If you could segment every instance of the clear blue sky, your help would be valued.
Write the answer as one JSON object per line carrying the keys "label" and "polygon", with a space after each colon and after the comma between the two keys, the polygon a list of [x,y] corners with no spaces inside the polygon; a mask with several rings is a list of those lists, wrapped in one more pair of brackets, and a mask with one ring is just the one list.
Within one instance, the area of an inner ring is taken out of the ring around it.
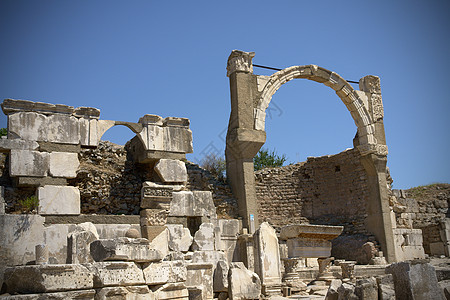
{"label": "clear blue sky", "polygon": [[[229,84],[226,75],[226,61],[232,49],[257,52],[253,63],[281,68],[293,65],[316,64],[336,72],[346,79],[356,81],[368,74],[380,76],[385,113],[385,127],[389,150],[388,161],[395,188],[404,188],[436,182],[450,182],[449,131],[450,11],[450,2],[446,1],[104,1],[95,0],[61,1],[32,1],[0,0],[0,99],[13,98],[77,106],[89,106],[101,109],[101,119],[136,122],[145,113],[190,118],[194,139],[194,154],[187,156],[191,161],[201,161],[203,154],[214,149],[223,152],[225,135],[230,109]],[[318,83],[305,80],[294,80],[284,85],[274,96],[266,123],[268,148],[287,155],[289,162],[305,161],[307,157],[334,154],[351,147],[356,128],[349,113],[332,90]],[[124,126],[116,126],[105,134],[104,139],[123,144],[134,135]],[[0,113],[0,127],[6,127],[6,117]],[[268,71],[255,68],[255,73],[269,75]]]}

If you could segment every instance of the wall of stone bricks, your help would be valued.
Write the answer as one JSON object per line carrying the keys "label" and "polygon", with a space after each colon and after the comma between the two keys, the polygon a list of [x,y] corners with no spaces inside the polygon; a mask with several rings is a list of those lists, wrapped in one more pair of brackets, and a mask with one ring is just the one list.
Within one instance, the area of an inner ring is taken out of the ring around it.
{"label": "wall of stone bricks", "polygon": [[365,171],[359,160],[359,151],[354,149],[349,149],[338,154],[320,157],[311,157],[305,162],[278,168],[269,168],[255,172],[256,190],[260,220],[267,221],[276,226],[281,226],[291,223],[309,222],[315,224],[344,225],[344,234],[367,234],[363,224],[367,216],[366,211],[366,204],[368,197],[367,181]]}
{"label": "wall of stone bricks", "polygon": [[[116,214],[139,215],[142,183],[153,178],[153,168],[143,164],[135,164],[130,156],[126,146],[117,145],[107,141],[100,141],[98,148],[83,148],[79,154],[80,167],[77,172],[77,177],[68,181],[70,185],[78,187],[80,191],[81,207],[81,214]],[[217,179],[208,172],[197,165],[187,162],[188,180],[186,189],[191,190],[211,191],[219,216],[225,218],[232,218],[237,217],[237,203],[227,183]],[[7,153],[0,153],[0,185],[5,187],[6,213],[21,212],[19,201],[28,197],[35,195],[36,188],[15,188],[9,174]]]}
{"label": "wall of stone bricks", "polygon": [[411,228],[418,229],[422,229],[423,241],[423,246],[426,254],[431,254],[430,244],[442,242],[440,231],[442,230],[441,224],[445,219],[450,217],[449,205],[450,199],[450,184],[434,184],[428,186],[418,187],[407,190],[393,190],[390,197],[390,201],[396,217],[397,227]]}

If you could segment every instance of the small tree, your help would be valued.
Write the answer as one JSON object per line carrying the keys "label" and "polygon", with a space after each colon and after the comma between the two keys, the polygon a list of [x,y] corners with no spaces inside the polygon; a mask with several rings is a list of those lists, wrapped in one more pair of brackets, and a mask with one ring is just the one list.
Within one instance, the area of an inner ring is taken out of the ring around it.
{"label": "small tree", "polygon": [[253,160],[254,164],[254,170],[258,170],[269,167],[281,167],[285,163],[287,159],[285,155],[280,156],[276,154],[274,150],[270,152],[268,149],[262,148],[260,150],[254,158]]}
{"label": "small tree", "polygon": [[5,136],[7,136],[7,129],[5,128],[0,128],[0,137]]}
{"label": "small tree", "polygon": [[207,155],[206,155],[204,159],[202,160],[201,167],[207,170],[215,177],[220,180],[225,180],[226,162],[224,158],[216,155],[217,154],[211,153]]}

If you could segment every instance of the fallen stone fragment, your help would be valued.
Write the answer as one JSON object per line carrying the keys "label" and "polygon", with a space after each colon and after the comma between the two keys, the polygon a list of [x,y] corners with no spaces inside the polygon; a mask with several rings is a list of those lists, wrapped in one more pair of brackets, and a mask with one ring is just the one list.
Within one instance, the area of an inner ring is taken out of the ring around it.
{"label": "fallen stone fragment", "polygon": [[261,282],[257,274],[247,269],[242,262],[230,263],[230,267],[228,275],[228,292],[230,299],[234,300],[249,299],[259,299],[261,292]]}
{"label": "fallen stone fragment", "polygon": [[94,279],[94,287],[99,288],[99,287],[118,286],[145,285],[145,282],[142,269],[138,267],[135,263],[131,262],[97,262],[93,263],[84,265],[93,273]]}
{"label": "fallen stone fragment", "polygon": [[184,261],[179,260],[175,261],[166,261],[154,263],[147,264],[143,266],[143,271],[145,280],[147,285],[158,285],[168,283],[173,283],[182,282],[186,281],[187,275],[187,270]]}
{"label": "fallen stone fragment", "polygon": [[162,252],[154,248],[147,239],[141,238],[136,239],[121,237],[122,238],[110,239],[102,239],[94,241],[90,245],[91,254],[95,261],[123,261],[146,262],[159,261],[164,258]]}
{"label": "fallen stone fragment", "polygon": [[6,268],[4,276],[4,282],[6,285],[6,292],[11,293],[42,293],[74,290],[87,289],[92,289],[94,285],[93,282],[93,275],[85,266],[74,264],[66,264],[54,265],[44,264],[42,265],[29,265]]}

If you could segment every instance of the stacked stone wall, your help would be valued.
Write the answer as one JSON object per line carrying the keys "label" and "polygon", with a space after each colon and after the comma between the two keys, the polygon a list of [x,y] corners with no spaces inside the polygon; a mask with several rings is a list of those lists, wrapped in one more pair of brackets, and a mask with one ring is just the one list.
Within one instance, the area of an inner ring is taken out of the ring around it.
{"label": "stacked stone wall", "polygon": [[280,168],[273,168],[265,169],[255,172],[256,190],[259,208],[259,216],[261,221],[267,221],[276,226],[281,226],[294,223],[310,222],[315,224],[344,225],[344,234],[366,234],[364,223],[367,216],[366,209],[366,204],[368,200],[368,187],[365,171],[359,160],[359,152],[355,149],[350,149],[336,155],[310,158],[305,162]]}

